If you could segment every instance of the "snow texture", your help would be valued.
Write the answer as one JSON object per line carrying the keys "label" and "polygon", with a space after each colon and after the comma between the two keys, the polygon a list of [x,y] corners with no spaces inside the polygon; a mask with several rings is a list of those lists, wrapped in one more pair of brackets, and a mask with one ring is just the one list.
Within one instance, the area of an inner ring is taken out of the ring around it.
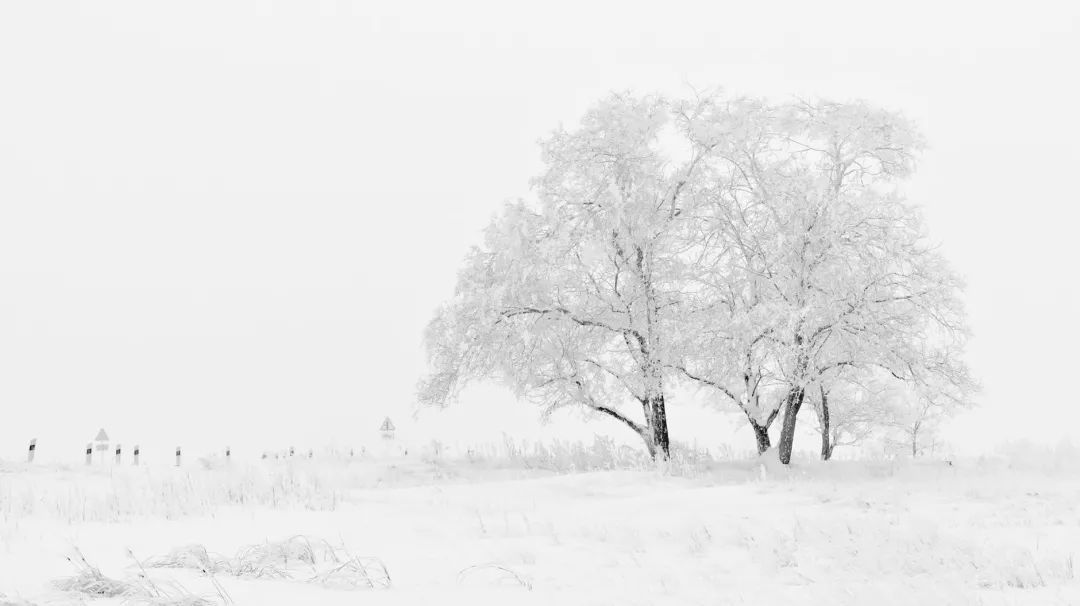
{"label": "snow texture", "polygon": [[0,475],[0,604],[356,604],[417,604],[422,603],[513,604],[1077,604],[1080,598],[1075,559],[1080,541],[1080,475],[1068,451],[1056,455],[953,461],[887,462],[797,461],[787,469],[770,458],[720,462],[703,459],[660,471],[643,467],[563,474],[529,459],[433,456],[345,461],[299,460],[202,468],[70,468],[2,464]]}

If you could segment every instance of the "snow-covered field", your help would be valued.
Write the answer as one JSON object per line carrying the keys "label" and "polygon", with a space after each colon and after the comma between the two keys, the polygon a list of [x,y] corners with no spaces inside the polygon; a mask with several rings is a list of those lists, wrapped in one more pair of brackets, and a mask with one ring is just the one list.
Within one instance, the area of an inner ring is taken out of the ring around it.
{"label": "snow-covered field", "polygon": [[684,465],[675,471],[615,470],[571,474],[518,467],[507,462],[410,460],[239,462],[216,468],[70,468],[0,464],[0,604],[196,604],[287,605],[308,604],[897,604],[1080,604],[1080,470],[1067,457],[1035,463],[988,459],[943,462],[802,462],[787,469],[754,461]]}

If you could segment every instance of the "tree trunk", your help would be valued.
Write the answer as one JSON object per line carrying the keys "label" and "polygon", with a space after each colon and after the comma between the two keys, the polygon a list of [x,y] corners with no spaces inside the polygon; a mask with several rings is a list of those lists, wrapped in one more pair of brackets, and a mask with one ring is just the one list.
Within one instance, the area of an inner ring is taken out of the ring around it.
{"label": "tree trunk", "polygon": [[805,394],[805,388],[801,387],[796,387],[789,392],[786,398],[783,423],[780,439],[779,450],[779,454],[780,462],[786,465],[790,463],[792,453],[794,436],[797,416],[803,402]]}
{"label": "tree trunk", "polygon": [[639,434],[645,443],[646,449],[649,455],[650,459],[655,460],[656,456],[656,447],[654,439],[647,427],[643,427]]}
{"label": "tree trunk", "polygon": [[654,459],[659,453],[663,460],[667,460],[670,455],[670,441],[666,416],[666,409],[665,400],[663,395],[659,395],[653,397],[649,403],[651,418],[650,428],[653,442],[656,447],[652,455]]}
{"label": "tree trunk", "polygon": [[827,393],[822,388],[821,393],[821,457],[824,462],[830,460],[832,453],[829,410]]}
{"label": "tree trunk", "polygon": [[759,424],[754,420],[750,418],[750,424],[754,432],[756,441],[757,451],[759,455],[763,454],[771,448],[771,440],[769,435],[767,426]]}
{"label": "tree trunk", "polygon": [[644,362],[642,369],[643,378],[646,383],[646,397],[640,400],[645,410],[646,424],[653,446],[651,454],[655,460],[658,453],[664,460],[668,459],[670,451],[663,383],[663,364],[656,356],[661,350],[658,328],[659,308],[658,299],[653,283],[653,257],[648,245],[644,246],[634,244],[634,263],[643,288],[645,311],[645,325],[644,336],[638,333],[641,355]]}

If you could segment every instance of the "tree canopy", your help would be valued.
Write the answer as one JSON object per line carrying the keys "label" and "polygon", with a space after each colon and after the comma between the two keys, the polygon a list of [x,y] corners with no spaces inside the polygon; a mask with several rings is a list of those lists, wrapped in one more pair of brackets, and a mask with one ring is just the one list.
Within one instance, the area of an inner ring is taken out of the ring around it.
{"label": "tree canopy", "polygon": [[498,379],[547,410],[576,404],[617,419],[640,435],[651,455],[667,457],[669,449],[666,408],[671,385],[681,380],[707,385],[740,410],[754,429],[760,452],[770,448],[768,429],[783,410],[780,458],[789,462],[798,411],[812,388],[824,393],[859,373],[877,372],[936,402],[964,404],[973,386],[961,357],[967,332],[959,296],[961,284],[927,237],[917,208],[904,201],[900,185],[912,174],[923,139],[903,117],[862,103],[799,100],[780,104],[714,93],[683,100],[615,93],[592,107],[575,130],[558,130],[540,144],[546,169],[532,181],[534,197],[506,204],[464,262],[453,299],[439,310],[425,334],[432,370],[420,383],[421,402],[446,405],[471,380]]}

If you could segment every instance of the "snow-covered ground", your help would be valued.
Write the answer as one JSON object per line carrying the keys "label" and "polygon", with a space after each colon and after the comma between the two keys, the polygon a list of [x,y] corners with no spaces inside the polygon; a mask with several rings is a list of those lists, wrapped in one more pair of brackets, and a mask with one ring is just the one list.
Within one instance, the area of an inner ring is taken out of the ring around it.
{"label": "snow-covered ground", "polygon": [[[417,460],[238,462],[221,467],[70,468],[0,464],[0,604],[195,604],[197,595],[212,603],[269,605],[324,604],[638,604],[1080,604],[1080,470],[1066,458],[1034,464],[991,459],[944,462],[802,462],[787,469],[751,461],[709,464],[668,474],[650,470],[615,470],[570,474],[516,467],[505,462]],[[112,579],[127,596],[101,597],[58,590],[58,581],[91,588],[89,566],[100,572],[99,588]]]}

